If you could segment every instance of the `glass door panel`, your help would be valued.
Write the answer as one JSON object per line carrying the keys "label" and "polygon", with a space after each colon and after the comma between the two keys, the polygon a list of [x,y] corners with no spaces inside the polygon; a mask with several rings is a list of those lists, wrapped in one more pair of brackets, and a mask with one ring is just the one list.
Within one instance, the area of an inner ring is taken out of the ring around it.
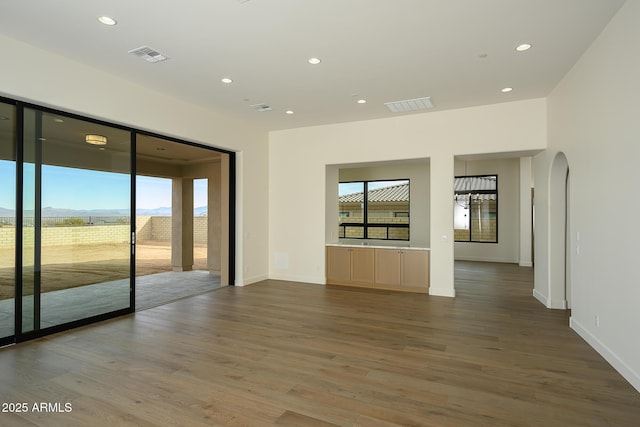
{"label": "glass door panel", "polygon": [[8,104],[0,103],[0,245],[0,340],[14,335],[15,331],[14,325],[15,321],[15,263],[16,241],[16,151],[15,124],[15,106]]}
{"label": "glass door panel", "polygon": [[31,109],[24,109],[23,209],[22,333],[35,331],[129,308],[131,304],[131,136],[129,131],[91,122]]}

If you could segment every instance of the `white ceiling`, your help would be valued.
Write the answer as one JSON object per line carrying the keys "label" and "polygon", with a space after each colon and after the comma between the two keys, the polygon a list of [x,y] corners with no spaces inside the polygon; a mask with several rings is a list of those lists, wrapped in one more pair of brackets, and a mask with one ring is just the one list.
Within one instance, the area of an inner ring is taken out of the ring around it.
{"label": "white ceiling", "polygon": [[[0,4],[0,33],[158,90],[270,130],[395,116],[382,103],[429,96],[434,104],[434,111],[547,96],[625,1],[621,0],[190,0],[177,1],[163,0],[12,0]],[[168,61],[150,64],[126,52],[145,44],[170,57]],[[109,28],[97,22],[98,15],[107,15],[117,19],[118,25]],[[249,106],[264,102],[273,108],[267,112],[257,112]],[[532,49],[523,53],[514,51],[518,43],[532,43]],[[321,58],[323,63],[313,66],[306,61],[313,56]],[[235,80],[229,86],[219,82],[223,76]],[[515,88],[508,94],[500,92],[506,86]],[[360,97],[367,100],[366,104],[355,103]],[[284,114],[287,109],[295,110],[293,115]]]}

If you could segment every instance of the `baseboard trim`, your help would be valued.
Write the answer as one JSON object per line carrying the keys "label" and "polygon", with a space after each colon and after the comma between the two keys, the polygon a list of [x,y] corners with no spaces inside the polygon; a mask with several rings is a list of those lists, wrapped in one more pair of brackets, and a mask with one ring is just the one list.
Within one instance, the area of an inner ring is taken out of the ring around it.
{"label": "baseboard trim", "polygon": [[623,360],[603,343],[586,328],[571,316],[570,321],[570,327],[593,348],[639,392],[640,392],[640,375]]}
{"label": "baseboard trim", "polygon": [[537,290],[535,289],[533,289],[533,297],[536,299],[546,307],[550,306],[549,305],[546,297]]}
{"label": "baseboard trim", "polygon": [[566,300],[551,300],[534,288],[533,291],[533,297],[543,304],[546,308],[563,310],[567,309],[568,305]]}
{"label": "baseboard trim", "polygon": [[455,297],[455,289],[451,288],[441,288],[429,287],[429,295],[434,296],[450,297],[453,298]]}
{"label": "baseboard trim", "polygon": [[461,256],[455,256],[454,260],[457,261],[463,261],[486,262],[505,263],[514,264],[518,264],[518,260],[514,260],[494,258],[471,257]]}
{"label": "baseboard trim", "polygon": [[296,276],[292,276],[284,274],[275,274],[273,273],[269,275],[269,279],[274,280],[280,280],[294,282],[298,282],[316,284],[322,284],[322,285],[326,284],[326,280],[324,276],[320,277],[313,277],[309,276],[305,277]]}
{"label": "baseboard trim", "polygon": [[568,304],[566,300],[549,300],[549,304],[547,306],[548,308],[553,309],[565,310],[568,308]]}
{"label": "baseboard trim", "polygon": [[235,286],[245,286],[253,284],[262,281],[269,279],[267,275],[257,275],[259,276],[255,276],[248,278],[244,278],[236,279],[235,284]]}

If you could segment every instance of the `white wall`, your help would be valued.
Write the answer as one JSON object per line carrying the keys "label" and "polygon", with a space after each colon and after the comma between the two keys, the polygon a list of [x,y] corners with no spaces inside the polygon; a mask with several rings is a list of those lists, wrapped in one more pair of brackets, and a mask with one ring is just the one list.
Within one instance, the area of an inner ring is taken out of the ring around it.
{"label": "white wall", "polygon": [[237,268],[236,283],[241,284],[253,282],[267,277],[267,198],[266,185],[268,177],[267,150],[268,138],[266,133],[207,109],[172,98],[166,95],[126,81],[62,57],[0,35],[0,50],[3,56],[0,71],[0,95],[132,127],[203,144],[238,152],[238,207],[237,226],[240,233],[236,252]]}
{"label": "white wall", "polygon": [[640,109],[638,99],[640,92],[640,57],[638,48],[640,37],[640,1],[627,2],[549,97],[549,151],[534,158],[536,182],[536,268],[535,290],[540,299],[551,298],[563,284],[550,279],[555,264],[563,260],[547,244],[551,239],[553,224],[549,222],[556,207],[550,197],[549,178],[556,153],[563,152],[569,164],[570,184],[569,208],[572,304],[571,326],[640,391],[640,343],[637,330],[640,323],[640,289],[637,266],[640,249],[636,220],[640,207],[640,200],[637,196],[640,174],[638,163],[640,156]]}
{"label": "white wall", "polygon": [[454,156],[462,154],[495,153],[544,149],[546,145],[546,101],[542,99],[531,100],[454,110],[399,116],[385,119],[311,127],[272,132],[269,139],[269,275],[273,278],[325,284],[325,262],[324,247],[328,232],[326,204],[329,198],[326,184],[333,185],[338,179],[335,165],[430,158],[430,200],[431,294],[453,296],[453,226],[452,203],[454,168]]}
{"label": "white wall", "polygon": [[520,194],[520,234],[519,265],[523,267],[533,267],[533,228],[532,195],[532,190],[534,186],[533,181],[532,157],[522,157],[519,159],[520,167],[520,176],[519,180]]}
{"label": "white wall", "polygon": [[[509,159],[483,160],[466,161],[466,175],[498,175],[498,243],[472,243],[456,242],[454,246],[455,259],[462,260],[493,262],[518,263],[520,248],[520,190],[519,185],[520,175],[519,171],[520,161],[518,157]],[[465,176],[465,161],[455,160],[455,176]]]}

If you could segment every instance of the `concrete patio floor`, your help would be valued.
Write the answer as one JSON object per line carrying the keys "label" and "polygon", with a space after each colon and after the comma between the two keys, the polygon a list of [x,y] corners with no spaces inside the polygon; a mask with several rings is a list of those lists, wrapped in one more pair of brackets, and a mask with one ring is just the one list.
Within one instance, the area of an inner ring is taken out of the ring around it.
{"label": "concrete patio floor", "polygon": [[[129,279],[124,279],[43,293],[41,297],[41,328],[62,324],[87,317],[115,311],[129,306]],[[196,270],[185,272],[164,272],[136,277],[136,312],[181,299],[215,290],[221,287],[219,275],[215,275],[203,270]],[[0,300],[0,337],[12,335],[14,331],[14,306],[15,302],[13,298]],[[23,325],[31,325],[33,321],[33,296],[26,296],[23,300]]]}

